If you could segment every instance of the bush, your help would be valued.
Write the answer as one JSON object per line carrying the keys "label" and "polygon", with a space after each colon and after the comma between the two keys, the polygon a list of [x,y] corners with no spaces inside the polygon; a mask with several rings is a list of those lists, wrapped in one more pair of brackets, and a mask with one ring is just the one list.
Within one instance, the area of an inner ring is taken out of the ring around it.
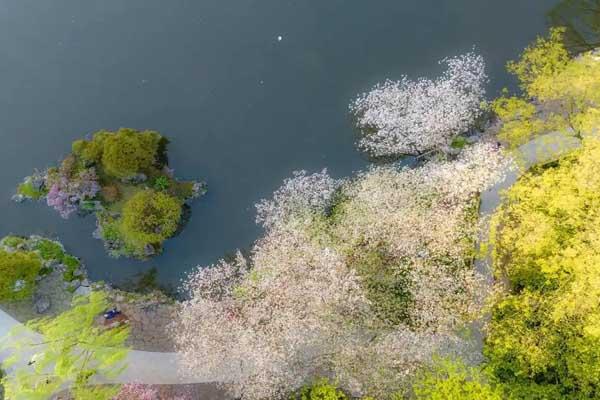
{"label": "bush", "polygon": [[103,186],[101,189],[101,193],[102,197],[106,202],[111,203],[116,201],[119,200],[120,196],[120,192],[117,186],[115,185],[106,185],[108,186]]}
{"label": "bush", "polygon": [[508,290],[498,301],[493,310],[485,350],[491,370],[498,379],[505,384],[513,399],[566,399],[599,398],[600,391],[600,291],[598,266],[600,262],[600,192],[600,140],[589,138],[584,140],[583,148],[545,168],[538,168],[524,176],[508,191],[505,204],[495,216],[491,238],[493,245],[493,265],[498,278],[508,284]]}
{"label": "bush", "polygon": [[19,185],[17,189],[17,193],[25,197],[37,200],[42,198],[46,195],[46,191],[41,189],[36,189],[31,181],[27,180]]}
{"label": "bush", "polygon": [[26,242],[26,239],[22,237],[16,236],[5,236],[0,243],[3,245],[14,249],[23,244]]}
{"label": "bush", "polygon": [[155,190],[159,191],[163,191],[167,190],[171,186],[169,178],[165,176],[159,176],[154,180],[154,184],[153,185]]}
{"label": "bush", "polygon": [[501,389],[490,384],[484,374],[477,368],[467,366],[461,360],[444,359],[435,359],[432,366],[423,370],[413,387],[416,400],[502,400],[503,398]]}
{"label": "bush", "polygon": [[141,250],[148,244],[160,244],[166,239],[172,236],[176,231],[181,218],[181,204],[179,200],[163,192],[156,192],[152,190],[145,190],[137,193],[124,205],[123,212],[122,221],[120,225],[120,229],[123,240],[129,245],[136,249]]}
{"label": "bush", "polygon": [[32,252],[16,251],[18,252],[7,252],[0,249],[0,300],[18,300],[27,298],[32,295],[35,285],[35,279],[38,275],[41,267],[41,262],[38,255]]}
{"label": "bush", "polygon": [[40,239],[34,246],[34,250],[37,250],[43,260],[55,260],[62,261],[65,254],[62,246],[56,242],[46,239]]}
{"label": "bush", "polygon": [[104,146],[102,157],[102,165],[106,173],[117,178],[125,178],[130,177],[138,173],[146,171],[155,163],[159,144],[161,137],[157,132],[149,131],[140,132],[130,129],[123,128],[113,134],[107,135],[103,138]]}
{"label": "bush", "polygon": [[319,379],[312,385],[303,387],[299,392],[291,396],[289,400],[347,400],[348,398],[344,393],[326,379]]}

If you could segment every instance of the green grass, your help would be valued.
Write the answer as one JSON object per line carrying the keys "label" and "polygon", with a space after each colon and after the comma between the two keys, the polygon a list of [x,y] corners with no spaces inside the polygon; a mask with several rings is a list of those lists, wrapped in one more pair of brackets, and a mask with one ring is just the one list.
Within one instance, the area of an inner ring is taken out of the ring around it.
{"label": "green grass", "polygon": [[48,193],[44,190],[39,190],[35,189],[30,181],[27,181],[20,184],[17,189],[17,193],[28,198],[32,199],[37,200],[44,197]]}

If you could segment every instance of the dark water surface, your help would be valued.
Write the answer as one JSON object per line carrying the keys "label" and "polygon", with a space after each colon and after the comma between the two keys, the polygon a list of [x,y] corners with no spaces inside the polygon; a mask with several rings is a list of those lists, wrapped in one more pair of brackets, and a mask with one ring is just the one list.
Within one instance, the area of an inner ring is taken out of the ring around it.
{"label": "dark water surface", "polygon": [[[504,64],[546,28],[546,14],[556,0],[189,0],[109,0],[91,2],[78,0],[0,0],[0,235],[38,233],[60,238],[72,253],[84,258],[92,278],[118,282],[155,266],[162,283],[175,283],[196,264],[209,264],[236,247],[247,247],[261,234],[254,222],[254,203],[272,192],[295,169],[319,170],[326,166],[334,176],[344,176],[367,165],[353,147],[354,135],[347,104],[358,94],[382,79],[438,73],[437,60],[477,47],[487,60],[490,79],[489,96],[514,83],[504,71]],[[183,234],[166,242],[164,255],[147,262],[110,259],[99,242],[91,237],[95,219],[74,217],[66,221],[42,203],[18,205],[9,201],[17,183],[35,167],[47,167],[66,155],[73,140],[100,129],[116,129],[122,127],[157,130],[171,138],[170,161],[180,178],[201,178],[209,183],[209,194],[194,204],[192,219]]]}

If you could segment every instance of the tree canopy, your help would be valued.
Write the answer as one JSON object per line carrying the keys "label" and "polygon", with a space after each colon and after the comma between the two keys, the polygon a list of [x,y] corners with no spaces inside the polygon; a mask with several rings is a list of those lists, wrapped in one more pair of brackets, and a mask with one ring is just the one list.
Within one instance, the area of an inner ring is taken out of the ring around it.
{"label": "tree canopy", "polygon": [[507,193],[506,202],[495,217],[492,231],[493,263],[497,278],[508,286],[494,307],[486,341],[485,352],[489,360],[489,367],[515,399],[575,399],[600,397],[600,277],[598,270],[600,263],[600,153],[600,140],[588,137],[583,143],[583,147],[554,164],[535,168],[520,179]]}

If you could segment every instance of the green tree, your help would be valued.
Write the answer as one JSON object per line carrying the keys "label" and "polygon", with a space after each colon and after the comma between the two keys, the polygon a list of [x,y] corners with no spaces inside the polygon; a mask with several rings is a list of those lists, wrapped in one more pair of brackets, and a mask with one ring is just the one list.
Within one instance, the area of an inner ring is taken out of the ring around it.
{"label": "green tree", "polygon": [[107,135],[104,139],[104,150],[102,156],[102,165],[106,173],[118,178],[124,178],[129,177],[137,173],[146,171],[155,163],[161,139],[161,135],[153,131],[147,131],[139,132],[132,129],[123,128],[113,134]]}
{"label": "green tree", "polygon": [[39,274],[41,267],[41,262],[39,256],[33,252],[20,251],[8,252],[4,250],[0,250],[0,300],[18,300],[27,298],[31,296],[35,287],[35,279]]}
{"label": "green tree", "polygon": [[125,367],[125,361],[128,351],[124,344],[129,334],[128,327],[108,328],[98,326],[95,320],[108,306],[106,295],[101,292],[93,292],[87,297],[79,297],[75,299],[73,308],[53,318],[46,318],[30,322],[25,326],[14,329],[8,337],[3,339],[2,349],[10,353],[10,357],[3,361],[4,368],[14,369],[2,379],[7,398],[14,400],[46,400],[53,394],[69,386],[77,399],[89,399],[108,400],[117,393],[118,387],[90,387],[94,377],[110,378],[118,376]]}
{"label": "green tree", "polygon": [[127,128],[122,128],[115,132],[103,131],[96,132],[90,140],[76,140],[72,145],[73,154],[87,164],[101,164],[106,174],[118,178],[126,178],[142,172],[147,172],[160,158],[161,147],[165,141],[159,133],[154,131],[139,131]]}
{"label": "green tree", "polygon": [[121,224],[121,233],[124,241],[137,249],[141,249],[148,244],[160,244],[175,233],[179,224],[181,217],[181,209],[182,205],[180,201],[164,192],[158,192],[151,190],[145,190],[137,193],[124,205]]}

